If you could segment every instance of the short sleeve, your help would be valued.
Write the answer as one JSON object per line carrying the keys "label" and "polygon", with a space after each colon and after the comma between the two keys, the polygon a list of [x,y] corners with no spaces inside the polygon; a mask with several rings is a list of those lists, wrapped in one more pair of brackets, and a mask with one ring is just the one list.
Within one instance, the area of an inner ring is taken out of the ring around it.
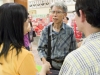
{"label": "short sleeve", "polygon": [[19,74],[22,75],[36,75],[37,71],[36,66],[33,55],[32,54],[28,54],[24,59],[22,63],[19,68]]}

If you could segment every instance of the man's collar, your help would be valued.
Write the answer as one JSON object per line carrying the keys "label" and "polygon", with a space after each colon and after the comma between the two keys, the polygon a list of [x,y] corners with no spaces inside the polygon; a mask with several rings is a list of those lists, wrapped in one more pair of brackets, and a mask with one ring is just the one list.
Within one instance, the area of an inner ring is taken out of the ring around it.
{"label": "man's collar", "polygon": [[[65,29],[65,23],[62,23],[61,28],[61,29]],[[53,25],[55,23],[52,23],[52,27]]]}
{"label": "man's collar", "polygon": [[83,40],[82,44],[84,44],[89,41],[99,38],[100,38],[100,32],[96,32],[98,33],[93,33],[91,34]]}

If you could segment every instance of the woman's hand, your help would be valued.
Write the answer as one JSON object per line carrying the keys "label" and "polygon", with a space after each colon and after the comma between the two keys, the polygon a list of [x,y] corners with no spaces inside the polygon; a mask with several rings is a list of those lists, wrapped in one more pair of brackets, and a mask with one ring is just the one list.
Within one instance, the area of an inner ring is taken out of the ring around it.
{"label": "woman's hand", "polygon": [[42,66],[42,71],[41,69],[40,75],[46,75],[46,73],[49,74],[51,73],[50,70],[51,67],[49,62],[45,62]]}

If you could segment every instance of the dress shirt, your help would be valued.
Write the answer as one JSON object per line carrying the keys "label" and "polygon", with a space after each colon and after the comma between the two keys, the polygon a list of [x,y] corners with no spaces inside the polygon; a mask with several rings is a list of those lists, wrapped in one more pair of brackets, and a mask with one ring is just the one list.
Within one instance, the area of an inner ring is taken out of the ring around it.
{"label": "dress shirt", "polygon": [[39,55],[41,59],[43,57],[47,58],[47,52],[48,38],[48,27],[50,26],[50,34],[49,34],[51,37],[51,48],[52,46],[51,55],[51,59],[64,60],[65,56],[71,51],[76,49],[76,41],[74,35],[73,29],[64,23],[63,23],[59,32],[55,32],[52,27],[53,24],[54,23],[49,23],[51,24],[47,26],[43,29],[39,40],[38,47]]}
{"label": "dress shirt", "polygon": [[64,62],[61,68],[59,75],[100,75],[100,32],[96,33],[94,33],[90,35],[86,38],[84,39],[81,46],[77,49],[68,54],[68,56],[66,57]]}

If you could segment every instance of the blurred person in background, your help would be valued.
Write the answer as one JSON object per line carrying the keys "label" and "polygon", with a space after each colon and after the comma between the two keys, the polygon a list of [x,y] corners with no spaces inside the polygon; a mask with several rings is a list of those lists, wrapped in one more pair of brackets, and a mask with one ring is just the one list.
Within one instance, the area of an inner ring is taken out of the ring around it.
{"label": "blurred person in background", "polygon": [[63,20],[63,22],[67,24],[68,26],[68,22],[69,18],[67,17],[66,16]]}
{"label": "blurred person in background", "polygon": [[31,32],[31,27],[29,23],[25,25],[24,28],[24,45],[26,48],[26,49],[30,51],[30,47],[29,44],[30,46],[29,34],[27,33]]}

